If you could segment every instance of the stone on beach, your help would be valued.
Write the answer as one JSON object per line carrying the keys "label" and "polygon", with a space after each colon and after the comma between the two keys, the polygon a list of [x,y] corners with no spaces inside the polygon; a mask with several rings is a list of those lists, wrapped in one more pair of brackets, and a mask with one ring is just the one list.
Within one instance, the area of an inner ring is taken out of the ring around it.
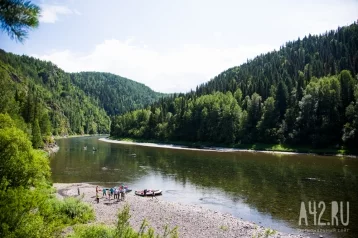
{"label": "stone on beach", "polygon": [[[130,207],[130,224],[134,229],[139,230],[143,220],[146,219],[151,227],[155,228],[156,234],[164,234],[164,225],[168,225],[171,229],[177,226],[179,233],[179,237],[194,237],[198,238],[215,237],[254,237],[265,233],[266,228],[262,227],[250,222],[235,217],[230,214],[226,214],[204,208],[200,206],[165,201],[160,195],[157,200],[150,197],[143,197],[135,196],[133,192],[126,195],[126,200],[118,202],[113,199],[100,198],[100,202],[98,205],[95,198],[96,192],[96,185],[81,183],[66,184],[64,183],[58,183],[53,185],[57,190],[57,196],[60,198],[66,196],[71,196],[78,197],[85,202],[92,204],[96,217],[95,223],[109,225],[114,227],[117,221],[117,217],[118,209],[122,208],[127,203]],[[303,237],[299,235],[286,234],[278,232],[269,237]],[[81,196],[78,196],[77,188],[81,188]]]}

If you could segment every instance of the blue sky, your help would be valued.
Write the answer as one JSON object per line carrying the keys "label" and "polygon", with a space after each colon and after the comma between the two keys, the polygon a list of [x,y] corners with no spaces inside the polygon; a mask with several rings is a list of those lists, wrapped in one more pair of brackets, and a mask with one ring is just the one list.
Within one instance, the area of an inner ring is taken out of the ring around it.
{"label": "blue sky", "polygon": [[45,60],[50,60],[68,72],[91,71],[102,71],[117,74],[145,84],[155,90],[162,92],[186,92],[207,81],[228,68],[239,65],[259,54],[277,49],[287,41],[291,41],[309,34],[317,34],[349,24],[358,19],[358,0],[352,0],[304,0],[296,1],[290,0],[252,1],[230,0],[190,0],[172,1],[156,0],[150,1],[108,0],[104,1],[86,0],[41,1],[32,1],[41,6],[42,10],[39,27],[29,33],[29,38],[22,44],[10,40],[6,34],[0,32],[0,47],[9,52],[30,55]]}

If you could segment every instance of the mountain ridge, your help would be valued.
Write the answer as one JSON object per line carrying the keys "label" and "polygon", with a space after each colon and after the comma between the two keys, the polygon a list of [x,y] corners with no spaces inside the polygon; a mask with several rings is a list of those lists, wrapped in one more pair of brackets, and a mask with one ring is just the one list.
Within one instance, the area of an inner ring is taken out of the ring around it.
{"label": "mountain ridge", "polygon": [[[71,73],[66,72],[51,62],[47,61],[43,61],[30,56],[22,55],[22,56],[0,50],[0,84],[3,91],[0,97],[0,112],[10,114],[12,118],[17,118],[22,128],[27,128],[28,134],[31,135],[35,124],[45,124],[51,127],[42,135],[48,137],[50,134],[57,135],[109,133],[110,125],[110,120],[109,116],[118,113],[122,113],[134,109],[141,108],[166,95],[164,94],[155,92],[143,84],[137,82],[114,74],[93,72]],[[106,80],[111,81],[110,90],[105,90]],[[110,99],[110,104],[105,101],[106,97]],[[117,106],[120,105],[120,110],[115,110]],[[42,123],[42,117],[45,121]]]}
{"label": "mountain ridge", "polygon": [[327,147],[352,146],[358,142],[358,26],[355,21],[353,24],[330,31],[320,35],[310,35],[302,39],[288,42],[277,51],[273,51],[256,57],[239,66],[231,67],[206,83],[197,86],[196,90],[189,93],[171,96],[152,104],[150,109],[133,111],[113,118],[111,126],[111,136],[121,138],[125,137],[149,139],[168,141],[205,142],[217,144],[223,143],[233,145],[260,143],[303,145],[310,147]]}

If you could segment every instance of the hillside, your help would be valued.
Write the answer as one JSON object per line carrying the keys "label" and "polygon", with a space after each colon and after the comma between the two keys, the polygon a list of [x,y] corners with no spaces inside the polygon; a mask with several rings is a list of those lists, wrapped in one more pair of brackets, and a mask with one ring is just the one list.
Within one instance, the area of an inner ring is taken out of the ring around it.
{"label": "hillside", "polygon": [[112,122],[111,131],[111,136],[164,140],[173,140],[193,142],[207,142],[217,144],[223,143],[233,145],[259,143],[298,145],[313,147],[338,148],[342,145],[354,147],[358,142],[358,88],[356,75],[358,71],[358,25],[354,23],[349,26],[330,31],[318,36],[310,35],[302,39],[287,43],[278,50],[261,55],[240,66],[234,67],[225,71],[207,83],[198,86],[195,92],[172,96],[152,105],[150,110],[139,110],[116,117]]}
{"label": "hillside", "polygon": [[165,94],[155,92],[145,85],[110,73],[88,72],[83,72],[79,73],[72,73],[71,76],[72,83],[76,85],[84,91],[89,96],[98,100],[98,103],[110,116],[120,114],[132,110],[138,109],[151,104],[152,104]]}
{"label": "hillside", "polygon": [[153,91],[144,85],[112,74],[87,72],[75,74],[70,74],[65,72],[52,63],[43,61],[27,56],[20,56],[0,50],[0,84],[2,92],[0,96],[0,113],[7,113],[13,118],[17,118],[18,125],[32,136],[35,147],[41,146],[42,137],[49,138],[50,134],[57,135],[84,134],[109,133],[110,125],[109,115],[112,115],[141,107],[156,100],[162,95]]}

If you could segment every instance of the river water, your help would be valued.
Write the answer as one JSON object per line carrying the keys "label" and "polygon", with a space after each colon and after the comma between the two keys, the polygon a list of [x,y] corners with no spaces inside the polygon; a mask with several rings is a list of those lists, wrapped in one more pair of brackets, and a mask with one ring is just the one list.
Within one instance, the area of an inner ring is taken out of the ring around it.
{"label": "river water", "polygon": [[[163,190],[163,199],[188,204],[195,204],[232,215],[279,231],[295,233],[302,229],[308,229],[310,233],[321,234],[325,237],[358,237],[358,158],[304,155],[286,155],[244,152],[222,152],[179,150],[164,148],[153,148],[134,145],[113,144],[100,141],[94,136],[62,139],[56,140],[61,149],[51,158],[52,182],[64,183],[83,182],[109,187],[125,184],[135,190],[150,188]],[[332,218],[332,202],[337,201],[338,207],[337,220]],[[327,224],[319,226],[314,224],[315,221]],[[327,225],[333,221],[340,225]],[[307,227],[305,224],[304,213],[307,218]],[[316,219],[314,219],[314,208],[316,208]]]}

